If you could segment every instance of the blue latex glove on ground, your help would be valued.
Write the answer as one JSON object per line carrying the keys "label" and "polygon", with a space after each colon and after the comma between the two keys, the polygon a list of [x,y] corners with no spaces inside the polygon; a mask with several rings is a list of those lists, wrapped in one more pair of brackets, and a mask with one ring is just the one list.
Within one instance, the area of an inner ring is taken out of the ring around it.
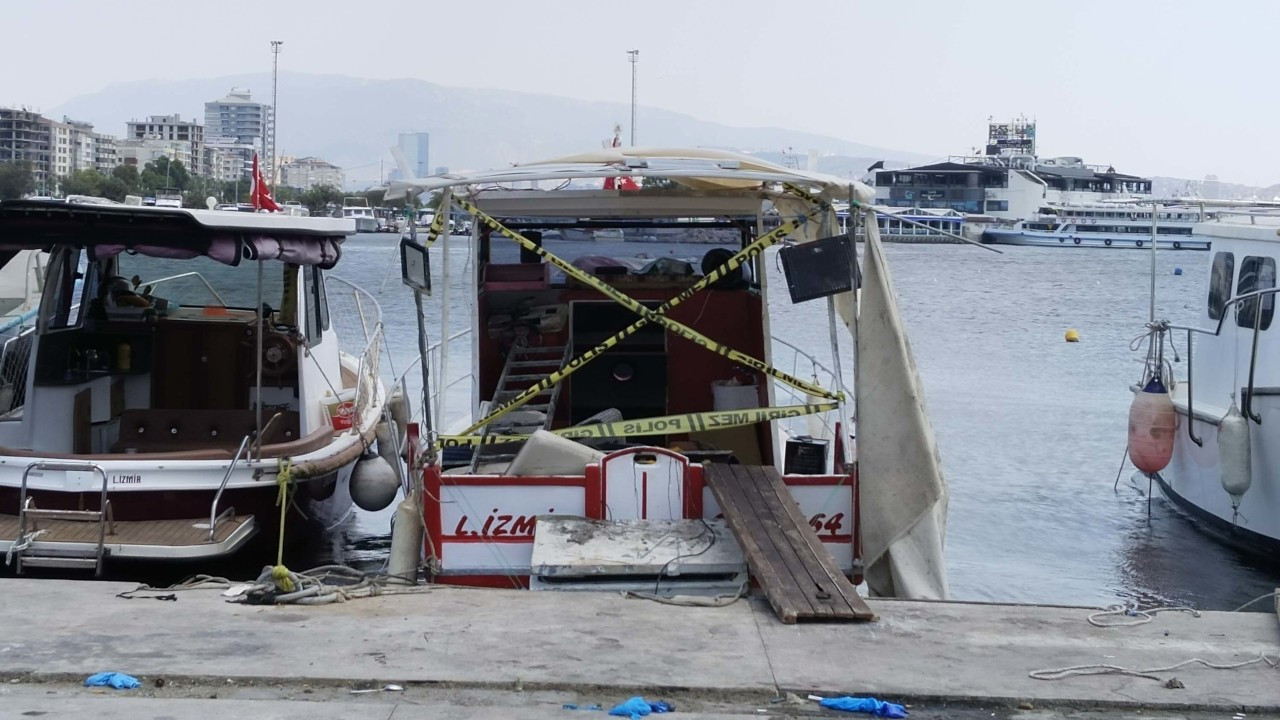
{"label": "blue latex glove on ground", "polygon": [[112,672],[103,672],[92,675],[84,681],[84,686],[109,686],[116,689],[132,689],[140,687],[140,683],[136,678],[122,673]]}
{"label": "blue latex glove on ground", "polygon": [[908,714],[902,705],[880,701],[874,698],[859,698],[844,696],[845,697],[827,698],[820,701],[821,707],[850,712],[857,712],[871,714],[879,717],[894,718],[906,718]]}
{"label": "blue latex glove on ground", "polygon": [[638,696],[629,699],[619,704],[609,711],[609,716],[628,717],[632,720],[637,720],[652,713],[662,713],[671,712],[674,708],[663,700],[652,704]]}

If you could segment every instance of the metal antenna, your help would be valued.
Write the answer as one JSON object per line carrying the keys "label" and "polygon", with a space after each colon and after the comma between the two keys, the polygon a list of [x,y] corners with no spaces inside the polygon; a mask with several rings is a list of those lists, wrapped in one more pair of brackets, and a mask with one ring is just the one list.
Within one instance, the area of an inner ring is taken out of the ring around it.
{"label": "metal antenna", "polygon": [[636,144],[636,100],[637,96],[636,91],[637,67],[639,49],[627,51],[632,68],[631,76],[631,112],[630,143],[633,148]]}

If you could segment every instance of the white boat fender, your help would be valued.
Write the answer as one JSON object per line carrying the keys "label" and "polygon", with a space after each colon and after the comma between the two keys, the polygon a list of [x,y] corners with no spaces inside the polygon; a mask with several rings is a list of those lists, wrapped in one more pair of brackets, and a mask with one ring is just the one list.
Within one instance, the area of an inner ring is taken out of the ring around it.
{"label": "white boat fender", "polygon": [[416,582],[424,548],[424,539],[421,514],[419,510],[420,500],[416,491],[397,504],[392,520],[391,545],[388,563],[388,575]]}
{"label": "white boat fender", "polygon": [[410,421],[410,410],[407,399],[402,389],[397,387],[388,400],[388,407],[397,432],[403,437]]}
{"label": "white boat fender", "polygon": [[1231,497],[1233,508],[1238,508],[1243,495],[1248,491],[1251,485],[1251,445],[1249,421],[1240,413],[1233,397],[1230,407],[1218,426],[1218,441],[1221,471],[1221,483],[1223,488]]}
{"label": "white boat fender", "polygon": [[377,454],[360,459],[353,470],[350,482],[351,496],[356,505],[367,511],[380,511],[389,506],[395,497],[400,485],[392,466],[382,457]]}
{"label": "white boat fender", "polygon": [[377,452],[392,468],[398,480],[403,484],[403,468],[400,457],[397,456],[395,442],[398,438],[394,436],[393,428],[385,419],[375,425],[375,435],[377,442]]}

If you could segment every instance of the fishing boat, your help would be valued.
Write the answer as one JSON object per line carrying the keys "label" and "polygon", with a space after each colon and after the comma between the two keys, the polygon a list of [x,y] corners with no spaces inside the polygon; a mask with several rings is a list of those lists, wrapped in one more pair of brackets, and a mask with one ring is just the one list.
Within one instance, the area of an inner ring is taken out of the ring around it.
{"label": "fishing boat", "polygon": [[[5,344],[0,406],[0,551],[19,568],[42,566],[101,570],[116,560],[202,560],[236,553],[257,532],[303,534],[337,523],[351,511],[351,472],[372,442],[387,395],[379,379],[381,325],[377,303],[357,287],[329,273],[340,261],[340,245],[355,230],[347,220],[124,205],[9,201],[0,203],[0,252],[48,252],[47,283],[33,330]],[[281,528],[280,497],[290,510]]]}
{"label": "fishing boat", "polygon": [[[1213,221],[1195,225],[1195,235],[1213,242],[1205,293],[1192,301],[1199,307],[1199,323],[1190,327],[1153,319],[1148,326],[1145,373],[1135,390],[1134,407],[1130,415],[1130,456],[1136,466],[1150,477],[1172,504],[1196,520],[1201,527],[1243,549],[1273,560],[1280,558],[1280,459],[1271,452],[1280,442],[1280,324],[1272,325],[1276,302],[1276,266],[1280,253],[1280,216],[1275,209],[1222,209]],[[1170,359],[1186,356],[1182,377],[1176,377]]]}
{"label": "fishing boat", "polygon": [[[860,271],[848,236],[838,233],[834,200],[870,211],[871,189],[855,181],[791,169],[739,154],[701,149],[657,150],[613,147],[572,157],[465,175],[447,175],[392,183],[388,198],[440,193],[439,204],[475,219],[466,261],[452,255],[442,209],[430,228],[401,242],[407,282],[423,289],[426,249],[440,241],[442,323],[437,350],[424,354],[429,375],[426,432],[413,453],[425,526],[424,558],[435,582],[508,587],[565,588],[566,577],[538,558],[540,542],[555,543],[549,534],[581,522],[592,533],[655,528],[657,546],[695,546],[653,566],[653,557],[580,580],[607,582],[618,572],[651,589],[701,577],[695,559],[725,534],[715,523],[745,518],[720,492],[737,481],[762,489],[778,513],[799,505],[793,537],[813,533],[810,546],[847,577],[863,580],[877,594],[943,598],[947,587],[941,560],[946,491],[876,231],[871,230]],[[771,341],[771,291],[765,275],[766,249],[786,244],[783,262],[794,268],[792,295],[815,299],[815,321],[830,329],[829,369],[799,347],[797,356],[814,360],[815,377],[796,377],[787,345]],[[598,246],[567,241],[576,230],[638,237],[725,234],[729,246],[696,246],[694,258],[603,257]],[[446,368],[450,342],[470,345],[472,371],[455,379]],[[451,326],[447,308],[460,303],[472,308],[465,328]],[[470,277],[464,298],[451,298],[449,275]],[[840,353],[838,335],[852,331],[858,361]],[[859,437],[855,463],[852,436],[855,395]],[[863,278],[861,311],[853,291],[855,275]],[[651,177],[664,181],[650,190],[640,185]]]}

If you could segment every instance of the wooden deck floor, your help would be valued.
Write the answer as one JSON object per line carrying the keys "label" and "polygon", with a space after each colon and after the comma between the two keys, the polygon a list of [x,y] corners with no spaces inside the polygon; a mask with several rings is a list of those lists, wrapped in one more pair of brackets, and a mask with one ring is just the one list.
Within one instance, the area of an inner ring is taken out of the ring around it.
{"label": "wooden deck floor", "polygon": [[757,579],[778,616],[786,624],[802,620],[873,620],[875,615],[824,548],[775,469],[768,467],[711,463],[707,465],[706,478],[724,514],[726,521],[744,551],[753,576]]}
{"label": "wooden deck floor", "polygon": [[[105,543],[109,545],[143,545],[177,547],[209,544],[208,517],[201,519],[186,519],[135,521],[115,521],[115,534],[107,533]],[[37,528],[49,530],[38,538],[38,542],[98,543],[98,522],[59,520],[41,520],[36,523]],[[14,541],[19,533],[19,521],[17,516],[0,514],[0,541]],[[219,523],[214,542],[224,541],[251,516],[239,515]]]}

